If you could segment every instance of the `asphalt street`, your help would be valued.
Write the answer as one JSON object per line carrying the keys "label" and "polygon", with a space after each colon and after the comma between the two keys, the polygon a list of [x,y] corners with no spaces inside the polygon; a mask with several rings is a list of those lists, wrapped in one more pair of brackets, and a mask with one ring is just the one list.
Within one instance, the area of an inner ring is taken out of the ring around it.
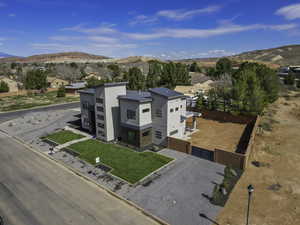
{"label": "asphalt street", "polygon": [[2,123],[9,120],[16,119],[16,118],[24,116],[26,114],[36,112],[44,112],[56,110],[70,109],[74,108],[78,108],[80,107],[80,103],[78,102],[74,102],[76,103],[69,103],[57,105],[52,105],[39,108],[22,110],[19,111],[9,112],[0,113],[0,123]]}
{"label": "asphalt street", "polygon": [[63,167],[29,150],[24,146],[16,142],[12,139],[0,133],[0,215],[4,217],[5,225],[84,225],[115,225],[119,224],[130,225],[148,225],[157,223],[133,207],[109,194],[104,190],[72,173]]}

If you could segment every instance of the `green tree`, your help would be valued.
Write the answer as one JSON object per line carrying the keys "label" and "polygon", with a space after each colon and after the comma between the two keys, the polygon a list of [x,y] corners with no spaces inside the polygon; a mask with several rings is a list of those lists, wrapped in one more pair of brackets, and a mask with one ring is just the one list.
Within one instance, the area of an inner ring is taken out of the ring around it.
{"label": "green tree", "polygon": [[157,61],[153,61],[149,62],[149,71],[146,80],[146,84],[147,88],[153,88],[159,86],[160,79],[162,72],[162,64]]}
{"label": "green tree", "polygon": [[33,89],[39,90],[43,90],[47,88],[47,73],[41,70],[30,70],[32,71],[28,71],[26,75],[24,84],[26,89],[31,90],[35,90]]}
{"label": "green tree", "polygon": [[78,66],[75,62],[71,62],[70,65],[72,68],[77,69],[78,67]]}
{"label": "green tree", "polygon": [[190,66],[189,71],[192,72],[201,72],[201,68],[198,66],[197,62],[193,62]]}
{"label": "green tree", "polygon": [[128,88],[131,90],[144,90],[146,86],[145,81],[145,77],[140,69],[136,67],[133,67],[129,69],[128,74],[128,83],[129,81]]}
{"label": "green tree", "polygon": [[104,79],[98,80],[97,78],[93,77],[90,78],[85,81],[87,82],[86,86],[87,88],[91,88],[102,84],[110,82],[110,80],[108,79]]}
{"label": "green tree", "polygon": [[1,81],[0,84],[0,93],[9,92],[9,87],[7,83],[3,81]]}
{"label": "green tree", "polygon": [[57,92],[57,96],[58,98],[63,97],[67,96],[66,95],[66,91],[64,85],[61,85],[58,90]]}
{"label": "green tree", "polygon": [[224,75],[225,74],[229,74],[229,76],[232,72],[232,63],[230,59],[226,58],[222,58],[218,60],[216,64],[216,69],[218,76]]}
{"label": "green tree", "polygon": [[121,75],[121,71],[120,67],[116,64],[111,64],[106,67],[112,71],[112,78],[113,80]]}

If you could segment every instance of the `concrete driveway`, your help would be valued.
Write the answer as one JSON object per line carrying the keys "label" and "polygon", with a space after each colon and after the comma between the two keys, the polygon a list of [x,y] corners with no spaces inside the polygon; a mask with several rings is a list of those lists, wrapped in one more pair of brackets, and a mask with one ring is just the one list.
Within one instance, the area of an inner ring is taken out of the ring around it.
{"label": "concrete driveway", "polygon": [[219,183],[223,180],[224,166],[189,155],[171,150],[166,149],[160,152],[161,154],[176,158],[176,162],[166,170],[161,172],[161,176],[147,186],[139,186],[134,190],[127,194],[127,198],[147,210],[174,225],[200,225],[198,224],[205,225],[211,224],[210,221],[199,216],[199,213],[205,214],[208,218],[213,219],[216,217],[221,208],[211,204],[206,196],[211,196],[215,183]]}

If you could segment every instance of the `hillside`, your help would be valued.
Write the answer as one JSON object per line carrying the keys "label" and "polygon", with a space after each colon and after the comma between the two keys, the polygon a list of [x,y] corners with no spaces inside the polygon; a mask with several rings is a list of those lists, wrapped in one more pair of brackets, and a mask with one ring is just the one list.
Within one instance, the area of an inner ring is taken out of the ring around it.
{"label": "hillside", "polygon": [[[275,48],[259,50],[257,50],[246,52],[232,56],[228,57],[238,62],[243,61],[254,61],[264,63],[270,66],[275,68],[279,66],[288,65],[299,65],[300,63],[300,45],[290,45],[286,46],[283,46]],[[219,58],[198,58],[196,59],[191,59],[179,60],[182,62],[186,63],[190,63],[193,61],[195,61],[205,66],[214,66],[216,62],[217,62]]]}
{"label": "hillside", "polygon": [[62,53],[48,54],[35,55],[27,57],[22,58],[18,57],[8,58],[4,58],[0,59],[0,62],[10,62],[29,63],[52,63],[73,62],[91,62],[95,61],[95,62],[107,59],[109,59],[108,57],[95,55],[79,52],[66,52]]}
{"label": "hillside", "polygon": [[0,53],[0,58],[3,58],[12,57],[14,56],[1,52]]}

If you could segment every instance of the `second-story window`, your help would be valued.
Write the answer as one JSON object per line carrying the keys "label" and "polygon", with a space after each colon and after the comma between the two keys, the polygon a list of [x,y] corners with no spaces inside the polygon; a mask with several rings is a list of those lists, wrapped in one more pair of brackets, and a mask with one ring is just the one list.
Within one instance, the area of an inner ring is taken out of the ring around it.
{"label": "second-story window", "polygon": [[100,123],[98,123],[98,127],[100,128],[104,128],[106,126],[104,124]]}
{"label": "second-story window", "polygon": [[142,112],[145,113],[150,111],[150,109],[148,108],[144,109],[143,108]]}
{"label": "second-story window", "polygon": [[174,110],[173,108],[171,109],[170,110],[171,113],[175,111]]}
{"label": "second-story window", "polygon": [[131,119],[135,120],[136,118],[136,112],[132,110],[129,110],[128,108],[127,113],[127,119]]}
{"label": "second-story window", "polygon": [[177,107],[176,106],[175,111],[178,111],[180,109]]}

